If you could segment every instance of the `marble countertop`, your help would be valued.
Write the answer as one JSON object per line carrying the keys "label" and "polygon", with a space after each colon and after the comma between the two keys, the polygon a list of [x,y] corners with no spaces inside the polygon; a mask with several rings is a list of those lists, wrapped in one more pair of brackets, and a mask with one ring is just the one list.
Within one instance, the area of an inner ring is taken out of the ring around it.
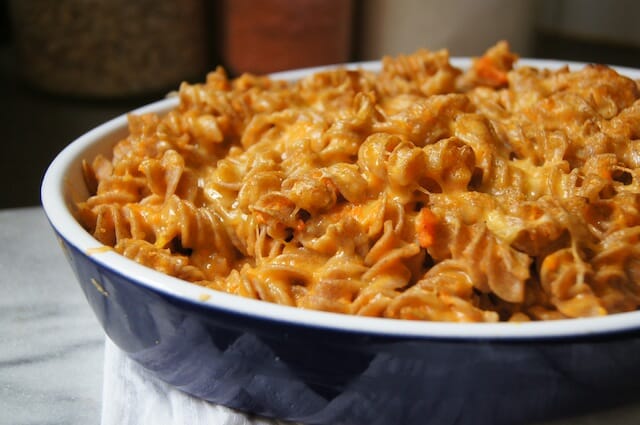
{"label": "marble countertop", "polygon": [[0,375],[0,425],[53,424],[100,424],[100,419],[105,335],[85,299],[47,221],[41,207],[0,210]]}

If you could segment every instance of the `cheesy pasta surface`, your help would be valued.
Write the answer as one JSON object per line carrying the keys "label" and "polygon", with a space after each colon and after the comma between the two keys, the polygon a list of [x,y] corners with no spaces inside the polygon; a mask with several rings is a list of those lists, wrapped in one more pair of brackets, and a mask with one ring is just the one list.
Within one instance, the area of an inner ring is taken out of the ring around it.
{"label": "cheesy pasta surface", "polygon": [[129,135],[115,146],[111,157],[99,156],[83,164],[86,183],[92,196],[78,205],[77,218],[100,242],[149,267],[215,290],[286,305],[348,314],[434,321],[518,321],[584,317],[635,310],[640,303],[640,97],[638,83],[605,66],[591,65],[572,71],[514,67],[517,58],[503,41],[490,49],[465,72],[451,65],[447,51],[419,51],[410,56],[384,57],[380,72],[340,69],[319,72],[292,83],[249,75],[230,80],[221,68],[209,74],[205,83],[180,86],[178,107],[165,115],[129,115]]}

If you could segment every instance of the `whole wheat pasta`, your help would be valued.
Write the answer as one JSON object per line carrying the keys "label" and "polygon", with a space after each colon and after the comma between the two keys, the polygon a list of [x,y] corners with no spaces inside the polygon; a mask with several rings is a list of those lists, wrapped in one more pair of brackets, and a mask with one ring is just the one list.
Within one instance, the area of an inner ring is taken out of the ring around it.
{"label": "whole wheat pasta", "polygon": [[85,176],[91,196],[78,205],[78,219],[98,240],[128,257],[169,274],[220,291],[291,306],[349,314],[432,321],[477,321],[538,320],[592,316],[636,310],[640,302],[640,91],[636,82],[605,66],[590,65],[576,71],[514,67],[517,58],[503,41],[490,49],[464,72],[451,66],[447,51],[419,51],[412,55],[383,59],[380,73],[342,68],[319,72],[292,83],[247,74],[230,81],[221,68],[210,74],[205,83],[181,85],[179,106],[166,115],[129,116],[129,135],[115,146],[111,157],[99,156],[84,164]]}

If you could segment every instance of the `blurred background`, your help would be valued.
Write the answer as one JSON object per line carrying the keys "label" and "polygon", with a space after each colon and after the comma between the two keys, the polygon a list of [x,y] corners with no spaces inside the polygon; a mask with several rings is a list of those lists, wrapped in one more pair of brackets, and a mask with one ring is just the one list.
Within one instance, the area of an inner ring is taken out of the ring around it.
{"label": "blurred background", "polygon": [[505,38],[520,56],[574,60],[640,67],[640,3],[633,0],[519,0],[445,0],[58,0],[0,0],[0,135],[3,148],[0,157],[0,208],[39,205],[39,186],[46,167],[62,148],[85,132],[103,122],[161,97],[184,81],[197,82],[218,65],[223,65],[232,76],[244,72],[266,73],[284,69],[343,62],[379,59],[386,54],[410,53],[421,47],[432,49],[448,48],[453,56],[477,56],[497,41]]}

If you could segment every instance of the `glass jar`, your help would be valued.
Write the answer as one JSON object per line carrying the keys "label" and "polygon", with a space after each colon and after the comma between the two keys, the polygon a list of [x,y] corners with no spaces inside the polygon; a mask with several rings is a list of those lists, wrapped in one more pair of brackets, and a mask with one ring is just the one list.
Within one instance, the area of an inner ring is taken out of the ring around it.
{"label": "glass jar", "polygon": [[16,51],[21,75],[31,85],[52,93],[76,96],[103,97],[118,97],[148,94],[175,87],[184,79],[197,77],[201,78],[209,65],[204,5],[202,0],[11,0],[10,7]]}

